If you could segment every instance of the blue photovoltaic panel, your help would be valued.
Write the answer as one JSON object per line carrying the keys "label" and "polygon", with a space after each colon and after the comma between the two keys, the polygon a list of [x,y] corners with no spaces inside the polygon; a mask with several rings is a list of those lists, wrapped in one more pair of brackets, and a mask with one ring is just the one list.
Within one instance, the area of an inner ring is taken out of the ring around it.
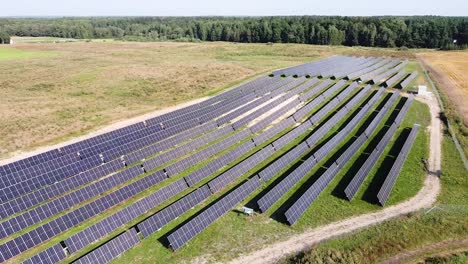
{"label": "blue photovoltaic panel", "polygon": [[[7,242],[0,246],[2,256],[7,256],[11,257],[16,255],[9,256],[10,252],[14,252],[18,254],[47,240],[71,228],[117,204],[135,195],[161,181],[161,174],[158,172],[147,176],[106,195],[102,196],[88,204],[78,208],[32,230]],[[24,241],[31,241],[27,245]]]}
{"label": "blue photovoltaic panel", "polygon": [[174,250],[178,249],[207,227],[207,226],[226,213],[233,207],[244,199],[261,185],[259,177],[255,176],[244,183],[222,198],[214,204],[202,211],[202,212],[169,235],[168,238],[170,245]]}
{"label": "blue photovoltaic panel", "polygon": [[259,207],[262,212],[266,211],[277,201],[291,188],[311,170],[316,164],[316,163],[313,157],[310,157],[281,181],[257,201]]}
{"label": "blue photovoltaic panel", "polygon": [[74,189],[79,186],[88,182],[91,182],[120,169],[124,167],[120,160],[115,160],[92,169],[62,181],[17,198],[6,203],[0,205],[0,214],[2,218],[15,214],[28,208],[34,206],[54,197]]}
{"label": "blue photovoltaic panel", "polygon": [[207,177],[218,170],[240,157],[255,147],[252,141],[248,141],[228,152],[201,168],[184,177],[190,187],[194,185],[204,178]]}
{"label": "blue photovoltaic panel", "polygon": [[214,179],[209,182],[208,185],[211,191],[214,193],[220,190],[231,182],[245,173],[267,158],[272,155],[275,150],[271,145],[267,145],[266,147],[250,156],[241,162],[237,164]]}
{"label": "blue photovoltaic panel", "polygon": [[85,247],[89,244],[112,232],[118,228],[151,209],[159,205],[168,199],[173,197],[183,191],[188,187],[183,179],[180,179],[166,186],[139,200],[133,204],[105,218],[97,223],[74,235],[64,241],[67,246],[70,253],[76,252],[78,250]]}
{"label": "blue photovoltaic panel", "polygon": [[207,185],[203,185],[203,186],[182,198],[158,212],[157,213],[138,224],[138,228],[143,236],[143,237],[147,237],[161,228],[168,223],[174,220],[181,215],[186,212],[191,208],[207,198],[211,195],[211,193]]}
{"label": "blue photovoltaic panel", "polygon": [[86,255],[74,262],[80,264],[101,264],[108,263],[129,249],[136,245],[139,241],[139,237],[134,228],[131,229],[107,242],[103,245],[92,251]]}
{"label": "blue photovoltaic panel", "polygon": [[417,77],[418,73],[419,72],[415,71],[410,74],[412,75],[410,75],[404,80],[400,83],[402,89],[404,89]]}
{"label": "blue photovoltaic panel", "polygon": [[60,244],[58,244],[48,249],[44,251],[43,251],[27,260],[21,263],[24,264],[54,264],[66,258],[65,252]]}
{"label": "blue photovoltaic panel", "polygon": [[310,187],[306,191],[285,213],[285,217],[290,225],[294,224],[310,205],[318,196],[333,178],[338,170],[338,166],[337,168],[333,163],[332,167],[328,168],[324,174],[320,176],[320,178]]}
{"label": "blue photovoltaic panel", "polygon": [[309,148],[305,141],[295,147],[284,155],[279,158],[260,171],[258,174],[260,178],[264,181],[266,181],[270,179],[280,171],[291,163],[305,153],[308,149]]}
{"label": "blue photovoltaic panel", "polygon": [[[28,211],[18,216],[11,218],[4,222],[0,223],[0,238],[6,237],[27,227],[38,223],[56,214],[73,207],[78,204],[113,188],[143,173],[140,167],[133,167],[111,176],[68,194],[57,199]],[[161,181],[166,178],[164,174],[160,173],[160,179]]]}
{"label": "blue photovoltaic panel", "polygon": [[396,181],[399,174],[405,161],[414,142],[418,131],[420,126],[415,124],[412,129],[401,150],[397,157],[382,186],[377,195],[378,200],[381,205],[384,206]]}

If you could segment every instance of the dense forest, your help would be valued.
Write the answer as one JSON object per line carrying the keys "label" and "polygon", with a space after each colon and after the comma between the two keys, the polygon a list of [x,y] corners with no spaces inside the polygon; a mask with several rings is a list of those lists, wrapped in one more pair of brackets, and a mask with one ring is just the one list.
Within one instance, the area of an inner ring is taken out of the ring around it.
{"label": "dense forest", "polygon": [[468,17],[438,17],[430,16],[408,17],[337,17],[305,16],[303,17],[126,17],[52,18],[8,18],[0,19],[0,31],[13,36],[43,36],[84,39],[97,38],[110,38],[131,40],[148,41],[180,40],[187,41],[217,41],[275,43],[303,43],[310,44],[382,47],[435,48],[466,47],[468,40]]}

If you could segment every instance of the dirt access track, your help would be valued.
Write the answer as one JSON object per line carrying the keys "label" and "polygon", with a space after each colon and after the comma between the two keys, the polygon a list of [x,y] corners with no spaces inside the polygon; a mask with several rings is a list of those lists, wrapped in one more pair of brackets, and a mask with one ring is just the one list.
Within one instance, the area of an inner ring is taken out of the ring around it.
{"label": "dirt access track", "polygon": [[439,118],[440,109],[437,101],[433,95],[430,99],[415,98],[429,105],[431,114],[431,124],[428,128],[430,135],[429,174],[425,180],[423,188],[412,198],[404,202],[384,209],[374,213],[365,214],[350,218],[313,229],[296,236],[290,237],[289,239],[265,246],[265,248],[234,259],[231,263],[270,263],[287,256],[308,249],[319,242],[364,228],[373,225],[381,223],[392,218],[422,209],[431,207],[434,203],[440,190],[440,183],[439,179],[441,164],[441,153],[442,131],[441,122]]}

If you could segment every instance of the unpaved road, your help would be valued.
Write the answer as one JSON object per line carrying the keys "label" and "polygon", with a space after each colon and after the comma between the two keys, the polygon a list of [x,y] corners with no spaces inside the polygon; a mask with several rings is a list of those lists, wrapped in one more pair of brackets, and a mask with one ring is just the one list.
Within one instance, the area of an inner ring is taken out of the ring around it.
{"label": "unpaved road", "polygon": [[430,133],[430,141],[429,168],[430,172],[425,181],[422,189],[412,198],[402,203],[389,207],[377,212],[357,216],[316,228],[282,241],[269,245],[262,249],[234,259],[231,263],[269,263],[306,249],[324,240],[358,230],[373,225],[378,224],[395,217],[401,215],[416,211],[423,208],[427,208],[434,204],[440,189],[439,177],[441,162],[441,154],[442,132],[441,122],[439,116],[440,109],[436,99],[432,97],[428,99],[418,98],[416,99],[422,101],[429,105],[431,114],[431,125],[427,128]]}

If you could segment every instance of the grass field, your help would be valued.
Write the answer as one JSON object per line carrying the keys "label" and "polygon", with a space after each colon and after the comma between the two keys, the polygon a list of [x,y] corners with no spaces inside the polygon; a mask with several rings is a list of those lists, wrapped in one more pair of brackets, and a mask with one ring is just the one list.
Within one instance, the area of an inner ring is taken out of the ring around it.
{"label": "grass field", "polygon": [[441,73],[437,75],[437,80],[442,83],[441,87],[450,99],[464,119],[466,124],[468,124],[468,105],[465,104],[468,100],[468,78],[467,74],[468,64],[468,52],[464,51],[444,52],[441,51],[437,52],[432,52],[419,54],[430,66]]}
{"label": "grass field", "polygon": [[[261,44],[205,43],[86,43],[41,44],[21,44],[16,47],[23,51],[55,54],[47,57],[0,61],[1,87],[6,103],[0,106],[0,122],[7,125],[0,127],[0,131],[4,137],[0,138],[1,154],[7,156],[18,150],[27,150],[37,146],[60,141],[89,131],[109,123],[197,98],[211,95],[242,81],[272,70],[309,61],[334,54],[388,56],[415,59],[414,53],[394,50],[283,44],[267,45]],[[309,209],[297,224],[290,227],[269,217],[282,208],[278,206],[303,190],[297,187],[289,191],[284,198],[266,213],[250,218],[236,211],[229,212],[175,254],[163,246],[157,239],[224,194],[218,193],[190,212],[143,241],[116,261],[116,263],[152,263],[156,262],[177,263],[195,260],[222,261],[259,248],[263,244],[300,233],[309,228],[381,208],[369,199],[370,194],[374,193],[382,171],[388,170],[398,148],[392,148],[393,143],[401,144],[403,129],[417,123],[426,126],[430,120],[427,105],[414,101],[409,113],[376,167],[372,170],[363,187],[351,203],[344,200],[339,194],[355,168],[351,164],[363,158],[357,156],[339,173],[316,202]],[[427,159],[428,149],[427,131],[421,130],[387,205],[396,204],[413,196],[420,188],[426,174],[421,159]],[[94,223],[114,211],[131,203],[135,198],[70,230],[35,250],[41,250]],[[308,174],[305,184],[322,172],[323,163]],[[414,61],[405,68],[409,72],[421,69]],[[93,244],[71,258],[75,258],[99,245]],[[412,85],[426,83],[422,74]],[[255,199],[256,192],[246,202]],[[151,211],[157,211],[169,201]],[[345,141],[351,140],[351,133]],[[113,235],[125,229],[120,228]],[[137,196],[147,195],[148,191]],[[394,114],[388,113],[386,119]],[[385,129],[382,124],[378,129]],[[366,149],[370,144],[361,148]]]}
{"label": "grass field", "polygon": [[468,90],[466,72],[467,64],[465,60],[468,59],[468,52],[464,51],[455,52],[444,52],[422,53],[421,58],[428,68],[429,73],[437,86],[445,109],[444,116],[451,124],[453,132],[457,138],[467,157],[468,153],[468,109],[465,103],[468,97]]}
{"label": "grass field", "polygon": [[44,57],[50,55],[50,53],[48,52],[36,51],[27,51],[19,49],[6,47],[1,47],[0,45],[0,61],[6,60],[11,62],[12,60],[33,58],[40,57]]}
{"label": "grass field", "polygon": [[468,197],[466,193],[468,184],[463,164],[449,136],[444,136],[443,147],[442,176],[441,174],[442,189],[435,208],[430,211],[422,211],[397,218],[374,227],[322,243],[310,251],[299,254],[283,261],[287,263],[314,263],[322,261],[332,260],[337,263],[376,263],[402,252],[438,242],[448,240],[463,239],[468,236]]}
{"label": "grass field", "polygon": [[[13,48],[0,48],[0,55],[4,53],[12,59],[0,61],[0,88],[3,98],[0,107],[0,134],[0,157],[7,157],[18,151],[23,151],[47,144],[56,143],[85,133],[113,122],[181,103],[196,98],[211,95],[225,88],[260,74],[269,72],[275,69],[293,65],[336,54],[410,57],[414,59],[414,54],[390,49],[379,49],[283,44],[197,43],[162,43],[104,42],[79,43],[26,43],[15,44]],[[41,56],[46,54],[55,54],[52,56]]]}

